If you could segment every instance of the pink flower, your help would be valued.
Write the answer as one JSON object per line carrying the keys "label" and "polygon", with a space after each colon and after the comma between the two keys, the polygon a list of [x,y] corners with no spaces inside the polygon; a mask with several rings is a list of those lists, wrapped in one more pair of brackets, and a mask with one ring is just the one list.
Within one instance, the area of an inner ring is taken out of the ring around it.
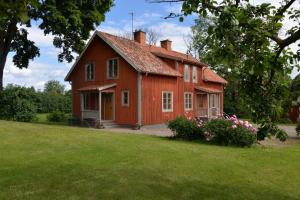
{"label": "pink flower", "polygon": [[237,126],[236,125],[232,125],[232,128],[237,128]]}

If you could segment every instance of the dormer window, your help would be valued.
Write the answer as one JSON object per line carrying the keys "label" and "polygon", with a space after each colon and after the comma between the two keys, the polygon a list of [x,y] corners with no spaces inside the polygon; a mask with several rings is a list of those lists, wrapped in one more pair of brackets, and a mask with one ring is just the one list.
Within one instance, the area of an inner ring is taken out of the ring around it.
{"label": "dormer window", "polygon": [[94,80],[94,63],[87,63],[85,66],[85,80]]}
{"label": "dormer window", "polygon": [[107,62],[107,78],[110,79],[117,79],[119,74],[119,65],[118,58],[112,58],[114,59],[109,59]]}
{"label": "dormer window", "polygon": [[193,83],[197,83],[198,81],[198,71],[196,66],[193,66],[192,77]]}
{"label": "dormer window", "polygon": [[184,65],[184,80],[185,82],[189,82],[190,80],[190,74],[189,65],[185,64],[187,65]]}

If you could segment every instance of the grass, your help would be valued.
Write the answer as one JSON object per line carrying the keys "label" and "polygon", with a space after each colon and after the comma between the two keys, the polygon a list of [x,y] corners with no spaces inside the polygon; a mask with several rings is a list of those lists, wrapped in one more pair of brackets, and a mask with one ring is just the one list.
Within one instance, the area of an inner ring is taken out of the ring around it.
{"label": "grass", "polygon": [[195,142],[176,141],[158,137],[141,135],[109,133],[103,131],[63,126],[0,121],[0,199],[129,199],[231,199],[300,199],[299,185],[300,181],[300,145],[296,144],[283,148],[262,148],[258,147],[246,148],[236,148],[207,145]]}
{"label": "grass", "polygon": [[[67,120],[63,122],[54,122],[48,121],[47,116],[50,114],[48,113],[38,113],[36,116],[35,121],[34,119],[33,123],[43,124],[54,125],[66,125],[68,124]],[[70,118],[71,114],[66,114],[67,118]]]}

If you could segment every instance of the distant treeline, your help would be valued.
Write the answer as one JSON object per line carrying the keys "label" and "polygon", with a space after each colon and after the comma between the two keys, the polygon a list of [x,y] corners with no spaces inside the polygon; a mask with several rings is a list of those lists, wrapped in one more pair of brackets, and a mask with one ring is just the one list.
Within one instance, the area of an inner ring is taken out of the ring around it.
{"label": "distant treeline", "polygon": [[67,113],[71,113],[71,91],[66,91],[64,85],[61,85],[58,81],[52,80],[46,83],[43,91],[36,91],[34,87],[27,87],[16,85],[10,84],[6,86],[0,94],[0,119],[14,120],[19,121],[30,121],[34,119],[37,113],[48,113],[56,111]]}

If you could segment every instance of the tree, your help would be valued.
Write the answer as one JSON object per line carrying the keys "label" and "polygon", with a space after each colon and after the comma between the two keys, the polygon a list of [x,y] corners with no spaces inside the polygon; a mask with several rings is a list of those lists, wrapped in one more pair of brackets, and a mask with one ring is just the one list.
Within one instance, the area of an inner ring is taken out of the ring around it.
{"label": "tree", "polygon": [[61,84],[60,83],[59,81],[55,80],[51,80],[47,82],[44,86],[44,92],[47,93],[51,93],[64,94],[65,88],[65,86]]}
{"label": "tree", "polygon": [[92,1],[76,0],[47,0],[43,1],[33,0],[8,0],[6,1],[0,0],[0,79],[0,92],[3,88],[3,73],[8,53],[14,51],[13,62],[20,69],[28,67],[29,61],[40,55],[39,49],[35,44],[35,42],[28,39],[28,32],[25,27],[31,27],[31,23],[34,21],[39,23],[39,28],[43,30],[45,35],[50,34],[54,35],[53,44],[54,46],[61,49],[61,54],[60,52],[57,59],[61,62],[64,60],[71,62],[74,58],[71,52],[80,53],[83,49],[84,45],[84,41],[88,39],[91,31],[104,20],[105,14],[113,4],[112,0],[96,0]]}
{"label": "tree", "polygon": [[160,34],[153,29],[149,28],[145,28],[144,30],[146,33],[146,40],[149,45],[156,45],[157,41],[158,42],[160,35]]}
{"label": "tree", "polygon": [[[154,0],[150,2],[182,2],[182,14],[176,14],[172,13],[166,18],[173,17],[180,17],[181,21],[185,15],[196,13],[203,18],[214,17],[213,23],[209,24],[207,30],[208,34],[207,39],[213,47],[215,58],[220,63],[225,63],[224,68],[230,69],[238,73],[242,92],[245,96],[254,121],[260,124],[259,133],[260,140],[269,134],[275,135],[279,138],[284,139],[284,133],[279,130],[274,122],[282,112],[282,103],[288,94],[289,86],[285,76],[290,73],[293,67],[299,67],[298,61],[300,60],[300,48],[294,53],[288,46],[300,40],[300,26],[296,25],[292,27],[284,33],[283,26],[283,21],[287,16],[289,21],[298,24],[300,16],[300,11],[291,7],[297,0],[283,0],[280,7],[275,7],[268,3],[252,4],[252,1],[242,0],[224,0],[220,1],[204,0]],[[229,64],[237,60],[241,64],[230,66]]]}

